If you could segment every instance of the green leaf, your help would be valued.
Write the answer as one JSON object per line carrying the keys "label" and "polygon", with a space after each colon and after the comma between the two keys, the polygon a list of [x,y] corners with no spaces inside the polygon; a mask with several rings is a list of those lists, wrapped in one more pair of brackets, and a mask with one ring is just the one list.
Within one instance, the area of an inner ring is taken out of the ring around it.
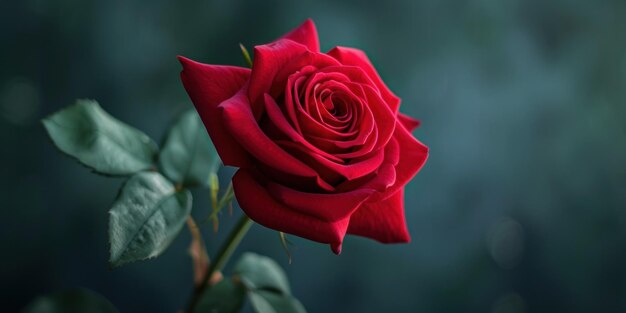
{"label": "green leaf", "polygon": [[84,289],[75,289],[55,293],[48,295],[39,297],[32,301],[21,313],[82,313],[86,312],[95,313],[115,313],[119,311],[106,299],[102,296],[92,291]]}
{"label": "green leaf", "polygon": [[306,311],[300,302],[290,295],[290,287],[285,273],[279,265],[270,258],[249,252],[242,255],[242,256],[235,266],[234,271],[235,275],[238,275],[241,281],[247,289],[247,294],[256,313],[306,313]]}
{"label": "green leaf", "polygon": [[178,234],[190,213],[192,200],[191,193],[187,190],[176,190],[172,183],[160,174],[153,172],[142,172],[131,177],[124,185],[110,212],[109,233],[111,247],[110,264],[115,267],[129,262],[156,257],[164,251]]}
{"label": "green leaf", "polygon": [[42,121],[50,137],[56,146],[63,152],[76,159],[84,165],[99,173],[109,175],[128,175],[151,168],[155,156],[158,150],[157,145],[144,133],[114,118],[103,110],[95,100],[77,100],[76,104],[72,105],[45,118]]}
{"label": "green leaf", "polygon": [[306,313],[305,309],[299,300],[289,295],[279,294],[270,291],[259,290],[255,291],[249,291],[248,296],[251,302],[253,309],[258,313]]}
{"label": "green leaf", "polygon": [[243,286],[233,283],[231,279],[226,278],[215,285],[210,287],[202,296],[194,312],[203,313],[232,313],[239,312],[243,304],[245,293]]}
{"label": "green leaf", "polygon": [[165,142],[159,156],[159,166],[165,176],[174,182],[189,187],[200,185],[203,186],[209,186],[210,182],[210,175],[216,173],[221,162],[204,126],[195,110],[189,110],[182,114],[169,131]]}
{"label": "green leaf", "polygon": [[271,290],[282,294],[289,295],[290,293],[290,287],[285,273],[281,267],[274,261],[270,258],[253,253],[244,253],[236,265],[233,272],[240,277],[243,284],[249,289],[255,290],[262,289]]}

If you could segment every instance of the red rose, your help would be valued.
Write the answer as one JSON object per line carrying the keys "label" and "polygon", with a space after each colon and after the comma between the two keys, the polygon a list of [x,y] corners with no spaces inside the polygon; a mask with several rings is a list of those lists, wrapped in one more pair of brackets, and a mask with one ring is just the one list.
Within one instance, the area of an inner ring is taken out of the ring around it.
{"label": "red rose", "polygon": [[410,240],[405,221],[403,199],[404,186],[419,170],[427,160],[428,148],[409,133],[420,123],[398,112],[400,101],[385,85],[364,53],[357,49],[338,47],[321,54],[316,30],[312,21],[308,20],[299,27],[272,43],[255,47],[253,68],[202,64],[179,56],[183,66],[182,81],[202,119],[224,164],[240,168],[233,178],[235,195],[241,207],[250,218],[267,227],[331,245],[333,251],[339,254],[345,233],[368,237],[384,243],[406,242]]}

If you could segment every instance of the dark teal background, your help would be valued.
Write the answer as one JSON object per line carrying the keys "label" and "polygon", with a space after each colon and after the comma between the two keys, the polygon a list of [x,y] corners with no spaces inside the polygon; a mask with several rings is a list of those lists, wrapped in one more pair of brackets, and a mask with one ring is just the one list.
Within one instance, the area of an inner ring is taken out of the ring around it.
{"label": "dark teal background", "polygon": [[[107,212],[123,180],[99,177],[57,152],[45,135],[39,119],[73,102],[75,98],[95,98],[113,115],[141,129],[159,141],[175,114],[191,106],[179,80],[180,66],[174,57],[179,54],[207,63],[245,65],[238,48],[239,41],[250,47],[270,41],[310,17],[317,23],[323,51],[338,45],[357,47],[366,51],[391,89],[403,99],[401,111],[422,120],[422,126],[413,133],[431,148],[430,159],[420,174],[406,187],[406,213],[413,241],[406,245],[386,245],[356,237],[347,237],[341,257],[333,255],[328,247],[291,236],[293,264],[289,265],[275,233],[256,224],[237,253],[247,250],[272,256],[288,270],[294,292],[311,312],[626,312],[626,1],[481,0],[477,1],[247,1],[145,1],[25,0],[0,2],[0,182],[1,312],[15,312],[40,293],[82,285],[106,296],[123,312],[174,312],[184,305],[191,287],[191,268],[186,252],[189,236],[186,229],[162,257],[108,271]],[[222,241],[236,217],[223,216],[221,232],[212,234],[208,225],[203,228],[211,251]],[[196,191],[194,213],[199,218],[209,213],[207,191]],[[232,170],[223,171],[224,185]]]}

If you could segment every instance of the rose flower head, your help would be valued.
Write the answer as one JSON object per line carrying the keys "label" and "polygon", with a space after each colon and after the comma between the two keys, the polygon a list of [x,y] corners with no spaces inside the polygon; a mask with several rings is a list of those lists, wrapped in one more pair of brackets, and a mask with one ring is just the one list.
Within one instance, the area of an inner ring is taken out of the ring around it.
{"label": "rose flower head", "polygon": [[239,168],[232,180],[236,198],[240,206],[251,219],[266,227],[330,245],[334,253],[340,253],[345,234],[363,236],[385,243],[398,243],[410,241],[405,219],[403,195],[405,184],[424,166],[429,149],[410,134],[419,122],[399,112],[400,100],[384,83],[363,51],[351,48],[337,47],[325,53],[321,53],[315,24],[309,19],[297,28],[273,42],[255,47],[252,69],[233,66],[202,64],[183,57],[178,57],[183,67],[181,77],[185,88],[196,108],[224,164]]}

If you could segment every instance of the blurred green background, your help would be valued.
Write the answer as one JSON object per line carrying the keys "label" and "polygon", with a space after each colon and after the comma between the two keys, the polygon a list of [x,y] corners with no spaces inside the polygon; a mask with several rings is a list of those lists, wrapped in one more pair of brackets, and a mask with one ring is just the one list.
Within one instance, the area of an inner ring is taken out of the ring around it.
{"label": "blurred green background", "polygon": [[[16,312],[38,294],[81,285],[105,295],[123,312],[174,312],[185,303],[191,286],[191,267],[186,252],[190,234],[185,230],[162,257],[108,271],[107,212],[123,180],[98,177],[54,149],[38,120],[80,98],[96,98],[106,110],[159,140],[176,114],[191,106],[179,80],[178,53],[206,63],[244,65],[237,43],[252,46],[270,41],[310,17],[317,23],[323,51],[338,45],[358,47],[366,51],[391,89],[404,99],[401,111],[423,120],[415,135],[431,148],[430,159],[420,174],[408,185],[406,195],[408,224],[414,241],[407,245],[383,245],[361,238],[347,237],[341,257],[331,253],[328,247],[291,236],[293,264],[289,265],[275,232],[255,225],[237,253],[247,250],[272,256],[288,270],[294,293],[311,312],[626,312],[626,49],[626,1],[598,1],[484,0],[472,1],[282,1],[148,1],[25,0],[0,2],[0,136],[2,169],[0,179],[0,243],[4,252],[0,266],[2,312]],[[211,252],[223,240],[236,217],[224,216],[221,231],[212,235],[209,225],[203,226]],[[205,216],[209,210],[207,192],[195,192],[194,215]],[[224,184],[233,170],[224,170]]]}

